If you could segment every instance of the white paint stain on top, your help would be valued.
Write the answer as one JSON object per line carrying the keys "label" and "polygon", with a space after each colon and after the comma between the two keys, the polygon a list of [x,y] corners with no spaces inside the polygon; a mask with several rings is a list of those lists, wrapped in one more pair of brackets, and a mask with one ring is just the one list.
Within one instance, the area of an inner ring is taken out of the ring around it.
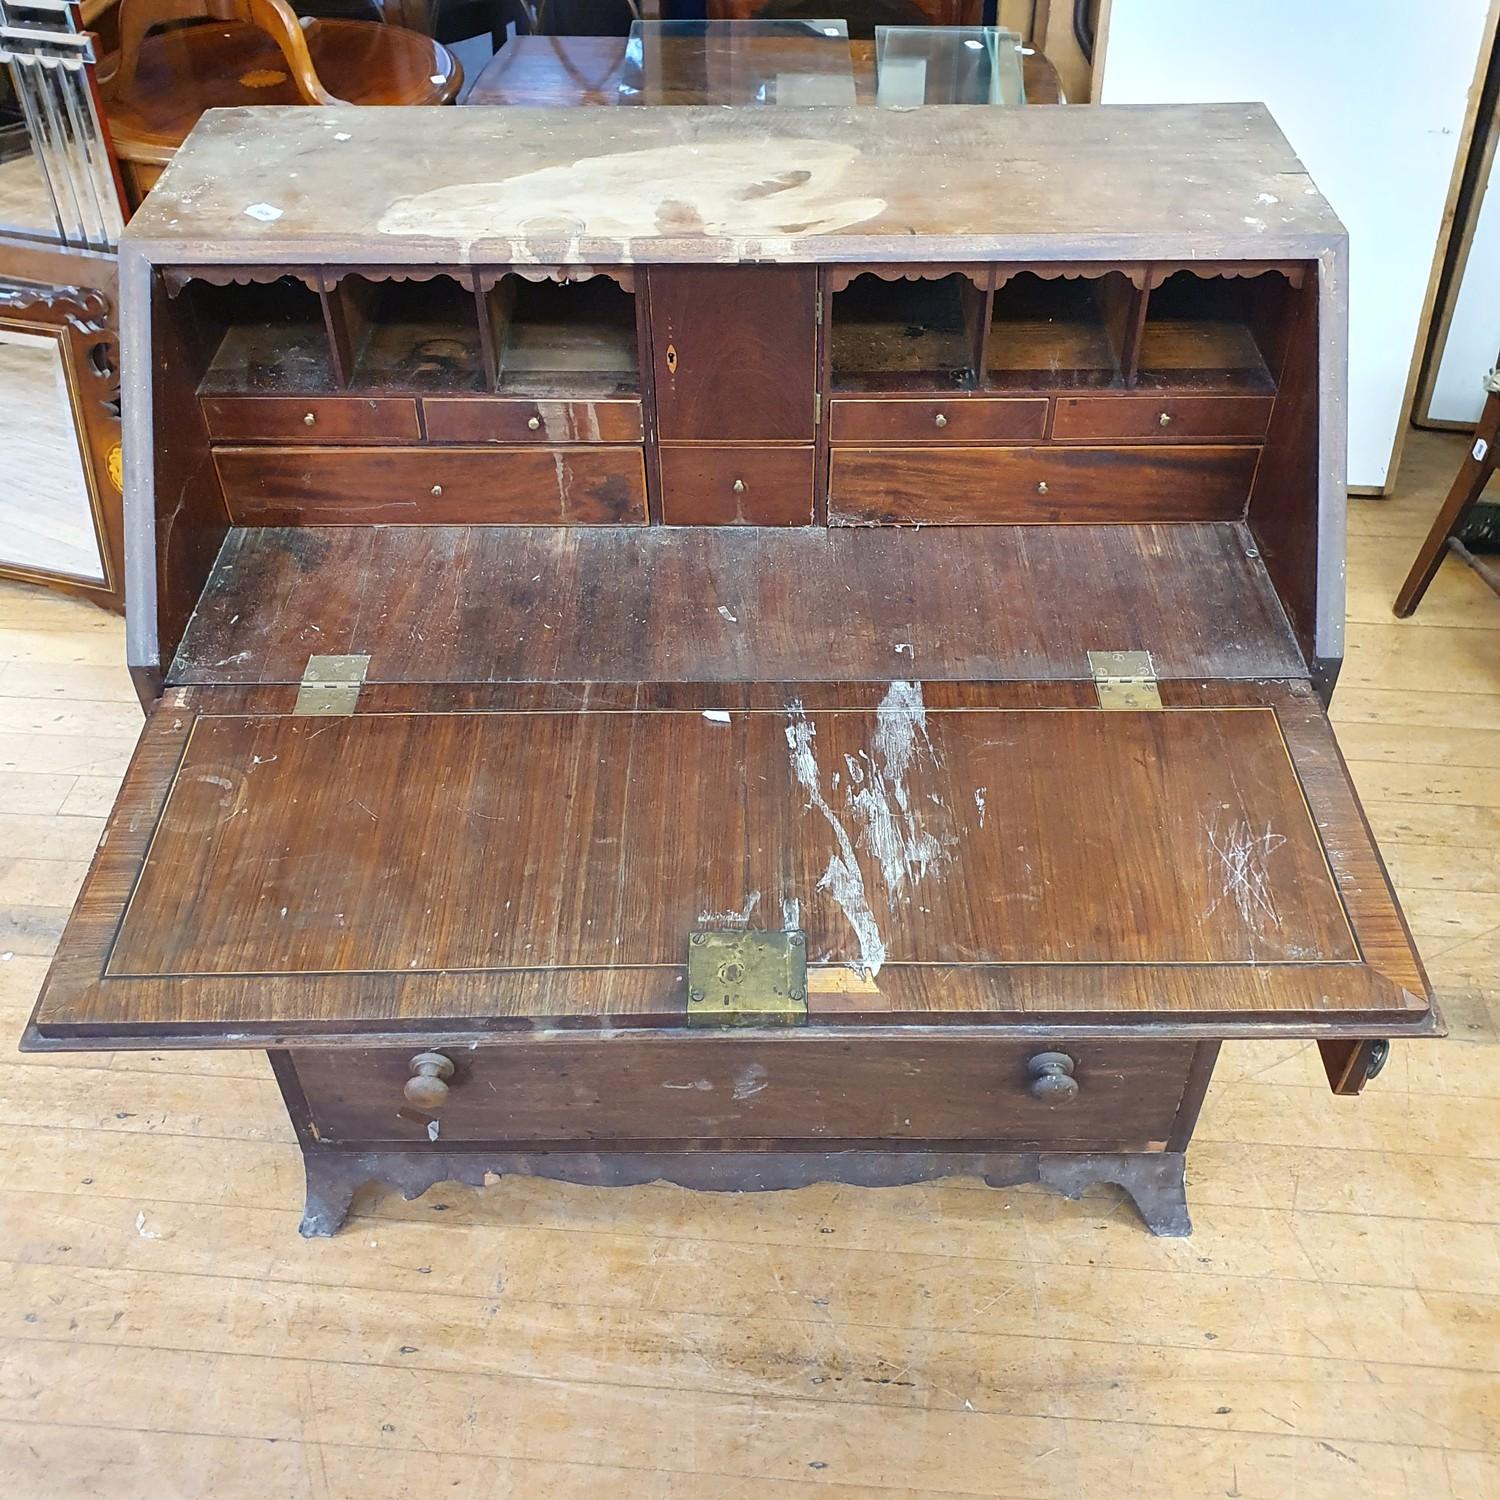
{"label": "white paint stain on top", "polygon": [[626,241],[685,233],[794,240],[832,232],[875,217],[885,208],[885,199],[846,193],[842,182],[860,155],[852,144],[800,139],[792,150],[758,137],[701,144],[691,150],[692,200],[684,201],[685,149],[674,145],[591,157],[522,174],[505,181],[453,184],[393,201],[378,222],[379,233],[390,235],[452,236],[464,241],[513,231],[519,247],[527,237]]}
{"label": "white paint stain on top", "polygon": [[[908,898],[911,889],[946,865],[954,839],[949,812],[935,792],[914,799],[907,783],[915,770],[940,764],[928,734],[926,712],[919,683],[893,681],[877,711],[869,749],[844,754],[844,817],[834,810],[824,793],[814,748],[816,730],[799,705],[794,707],[787,733],[793,769],[808,798],[808,807],[818,810],[833,831],[837,845],[817,889],[828,891],[843,911],[857,938],[861,970],[873,978],[887,957],[857,851],[864,850],[878,866],[887,907]],[[837,792],[841,773],[833,772],[829,785]]]}

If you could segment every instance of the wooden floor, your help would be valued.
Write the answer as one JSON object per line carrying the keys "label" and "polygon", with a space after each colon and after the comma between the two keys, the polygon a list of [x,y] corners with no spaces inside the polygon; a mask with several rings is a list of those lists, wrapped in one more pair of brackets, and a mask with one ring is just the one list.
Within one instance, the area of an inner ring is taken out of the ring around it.
{"label": "wooden floor", "polygon": [[[298,1239],[299,1162],[269,1074],[257,1055],[0,1056],[0,1494],[23,1500],[591,1497],[999,1496],[1295,1500],[1399,1496],[1491,1500],[1500,1490],[1500,600],[1451,562],[1412,622],[1394,622],[1388,603],[1458,461],[1459,440],[1414,434],[1398,499],[1353,503],[1350,654],[1335,706],[1342,739],[1453,1027],[1451,1041],[1403,1046],[1363,1100],[1333,1100],[1305,1044],[1227,1045],[1190,1160],[1191,1240],[1151,1240],[1112,1191],[1072,1204],[1034,1189],[988,1190],[966,1181],[874,1192],[839,1187],[734,1199],[659,1187],[608,1191],[509,1180],[483,1193],[443,1188],[412,1204],[367,1195],[346,1233],[323,1243]],[[137,728],[116,622],[89,606],[0,585],[0,1031],[21,1029]]]}

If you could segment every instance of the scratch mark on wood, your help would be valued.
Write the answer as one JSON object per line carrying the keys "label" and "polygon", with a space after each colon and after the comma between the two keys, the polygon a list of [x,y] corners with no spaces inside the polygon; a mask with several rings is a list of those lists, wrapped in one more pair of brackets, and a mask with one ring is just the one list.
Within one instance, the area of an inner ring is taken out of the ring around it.
{"label": "scratch mark on wood", "polygon": [[1287,842],[1285,837],[1272,831],[1269,825],[1258,835],[1253,832],[1247,820],[1240,818],[1221,828],[1217,817],[1206,826],[1208,842],[1217,866],[1216,873],[1223,887],[1203,915],[1212,916],[1226,898],[1233,901],[1243,921],[1251,923],[1257,911],[1279,928],[1280,918],[1273,901],[1267,875],[1267,863],[1271,854]]}
{"label": "scratch mark on wood", "polygon": [[698,919],[700,924],[736,928],[748,928],[749,922],[761,899],[761,894],[758,890],[748,894],[740,910],[727,910],[716,912],[705,910],[700,911]]}

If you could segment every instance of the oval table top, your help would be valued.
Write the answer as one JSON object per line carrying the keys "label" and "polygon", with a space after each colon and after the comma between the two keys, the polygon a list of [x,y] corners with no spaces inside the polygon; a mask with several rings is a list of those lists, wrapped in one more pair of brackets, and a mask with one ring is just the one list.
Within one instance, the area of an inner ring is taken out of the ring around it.
{"label": "oval table top", "polygon": [[[141,44],[134,80],[123,95],[117,89],[117,74],[101,81],[101,92],[117,152],[128,160],[166,162],[205,110],[216,107],[297,104],[301,102],[281,51],[271,35],[243,22],[208,24],[155,33]],[[361,105],[432,105],[448,103],[456,96],[464,78],[458,60],[443,45],[409,29],[366,21],[320,19],[303,27],[309,52],[323,88],[340,100]]]}

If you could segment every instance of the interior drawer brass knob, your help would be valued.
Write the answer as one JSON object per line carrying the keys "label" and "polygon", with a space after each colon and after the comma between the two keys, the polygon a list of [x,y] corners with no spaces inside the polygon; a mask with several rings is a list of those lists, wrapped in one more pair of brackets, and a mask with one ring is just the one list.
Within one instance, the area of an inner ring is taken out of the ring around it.
{"label": "interior drawer brass knob", "polygon": [[936,427],[941,428],[946,427],[948,420],[945,414],[940,412],[935,415],[934,422]]}
{"label": "interior drawer brass knob", "polygon": [[303,421],[304,425],[309,426],[314,425],[316,420],[315,413],[310,411],[304,414]]}
{"label": "interior drawer brass knob", "polygon": [[446,1103],[450,1092],[447,1081],[454,1075],[454,1064],[446,1055],[435,1052],[422,1052],[411,1059],[412,1076],[404,1084],[403,1094],[409,1104],[427,1113],[434,1113]]}
{"label": "interior drawer brass knob", "polygon": [[433,484],[430,491],[432,496],[439,497],[443,494],[443,490],[441,484]]}
{"label": "interior drawer brass knob", "polygon": [[529,430],[536,431],[540,429],[541,423],[539,416],[533,415],[527,420],[527,426]]}
{"label": "interior drawer brass knob", "polygon": [[732,491],[737,494],[744,492],[746,487],[743,480],[736,478],[732,485]]}
{"label": "interior drawer brass knob", "polygon": [[1048,486],[1046,481],[1039,481],[1037,489],[1038,494],[1044,495],[1048,493]]}
{"label": "interior drawer brass knob", "polygon": [[1075,1065],[1072,1058],[1062,1052],[1043,1052],[1031,1057],[1028,1062],[1028,1071],[1032,1078],[1028,1090],[1033,1098],[1049,1103],[1067,1102],[1077,1097],[1081,1086],[1073,1075]]}
{"label": "interior drawer brass knob", "polygon": [[1172,419],[1170,413],[1164,411],[1159,414],[1158,422],[1161,426],[1165,426],[1169,425]]}

